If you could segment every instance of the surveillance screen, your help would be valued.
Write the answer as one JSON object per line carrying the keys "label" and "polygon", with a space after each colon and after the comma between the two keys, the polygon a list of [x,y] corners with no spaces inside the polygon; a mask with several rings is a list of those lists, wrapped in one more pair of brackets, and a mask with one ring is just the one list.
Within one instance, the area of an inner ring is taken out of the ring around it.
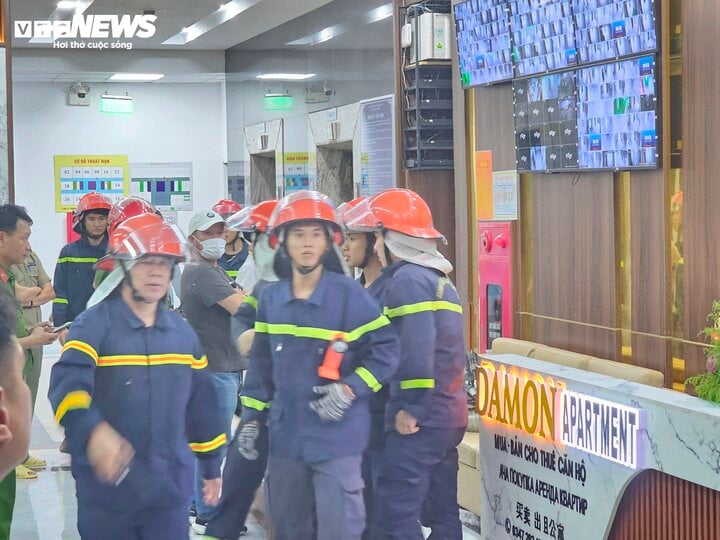
{"label": "surveillance screen", "polygon": [[573,20],[570,0],[513,0],[509,3],[511,15],[510,19],[513,42],[513,55],[515,62],[515,76],[519,77],[563,69],[577,65],[577,53],[575,45]]}
{"label": "surveillance screen", "polygon": [[579,62],[585,64],[657,50],[657,39],[654,0],[572,0],[576,28],[575,37]]}
{"label": "surveillance screen", "polygon": [[513,76],[509,27],[509,17],[506,0],[468,0],[455,5],[454,9],[461,76],[463,87],[468,88],[474,86],[510,80]]}
{"label": "surveillance screen", "polygon": [[576,104],[575,71],[542,76],[514,81],[517,164],[518,171],[558,171],[578,168],[578,150]]}
{"label": "surveillance screen", "polygon": [[577,117],[579,144],[579,168],[600,169],[652,168],[658,165],[655,62],[654,55],[581,69],[577,71],[578,108]]}

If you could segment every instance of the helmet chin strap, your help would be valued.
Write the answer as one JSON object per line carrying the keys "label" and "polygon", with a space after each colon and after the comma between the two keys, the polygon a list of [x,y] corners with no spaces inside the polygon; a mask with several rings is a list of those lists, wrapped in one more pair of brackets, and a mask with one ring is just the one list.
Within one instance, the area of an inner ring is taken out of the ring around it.
{"label": "helmet chin strap", "polygon": [[305,275],[312,273],[314,270],[323,265],[323,264],[328,252],[326,252],[319,260],[315,265],[309,266],[304,266],[293,264],[293,266],[300,274]]}
{"label": "helmet chin strap", "polygon": [[122,261],[120,263],[123,270],[124,277],[132,292],[132,299],[137,302],[148,304],[153,304],[154,302],[145,298],[145,297],[140,294],[138,290],[134,286],[130,274],[125,265]]}

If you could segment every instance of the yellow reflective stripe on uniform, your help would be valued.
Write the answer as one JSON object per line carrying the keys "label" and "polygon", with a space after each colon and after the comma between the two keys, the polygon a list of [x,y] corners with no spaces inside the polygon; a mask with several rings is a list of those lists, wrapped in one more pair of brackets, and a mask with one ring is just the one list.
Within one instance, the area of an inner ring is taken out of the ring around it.
{"label": "yellow reflective stripe on uniform", "polygon": [[190,354],[174,354],[145,355],[122,355],[100,356],[97,361],[98,367],[138,366],[182,365],[190,366],[196,369],[201,369],[207,365],[207,360],[205,356],[199,359]]}
{"label": "yellow reflective stripe on uniform", "polygon": [[204,354],[200,359],[194,358],[193,356],[193,358],[191,366],[192,369],[203,369],[207,367],[208,366],[208,362],[207,358]]}
{"label": "yellow reflective stripe on uniform", "polygon": [[349,333],[347,339],[349,341],[355,341],[361,338],[365,334],[388,325],[391,324],[389,320],[386,316],[382,315],[374,320],[361,326],[354,330]]}
{"label": "yellow reflective stripe on uniform", "polygon": [[238,270],[226,270],[226,274],[227,273],[229,277],[233,277],[233,278],[237,277],[238,273]]}
{"label": "yellow reflective stripe on uniform", "polygon": [[86,257],[87,258],[79,257],[64,257],[57,260],[57,264],[61,264],[69,262],[74,263],[96,263],[98,260],[98,258]]}
{"label": "yellow reflective stripe on uniform", "polygon": [[446,301],[426,301],[413,304],[404,305],[393,308],[385,308],[384,313],[387,317],[392,318],[429,311],[447,310],[462,314],[462,308],[460,305]]}
{"label": "yellow reflective stripe on uniform", "polygon": [[408,380],[402,380],[400,383],[400,390],[419,389],[430,389],[435,388],[435,379],[410,379]]}
{"label": "yellow reflective stripe on uniform", "polygon": [[246,396],[241,396],[241,402],[243,406],[257,410],[262,411],[271,407],[271,404]]}
{"label": "yellow reflective stripe on uniform", "polygon": [[79,409],[89,409],[92,399],[89,393],[85,391],[74,391],[67,394],[60,403],[57,408],[55,416],[56,423],[59,423],[68,411]]}
{"label": "yellow reflective stripe on uniform", "polygon": [[60,298],[55,298],[54,300],[53,298],[53,303],[62,304],[68,304],[68,299]]}
{"label": "yellow reflective stripe on uniform", "polygon": [[210,452],[217,449],[226,444],[227,440],[227,436],[223,433],[212,440],[207,442],[199,442],[188,443],[192,451],[202,453]]}
{"label": "yellow reflective stripe on uniform", "polygon": [[304,327],[288,324],[275,324],[259,322],[254,323],[256,332],[265,333],[273,335],[287,335],[295,337],[317,339],[331,341],[340,335],[348,342],[356,341],[369,332],[390,324],[389,320],[385,316],[381,315],[376,319],[349,332],[344,332],[337,330],[327,329],[312,327]]}
{"label": "yellow reflective stripe on uniform", "polygon": [[256,310],[257,310],[258,304],[257,299],[252,296],[247,296],[244,301],[244,303],[246,303],[251,306]]}
{"label": "yellow reflective stripe on uniform", "polygon": [[356,368],[355,372],[367,385],[373,392],[377,393],[382,387],[382,386],[372,373],[364,367],[360,366],[361,367]]}
{"label": "yellow reflective stripe on uniform", "polygon": [[97,365],[98,359],[98,354],[92,346],[85,342],[77,340],[72,340],[67,342],[66,342],[62,349],[63,353],[71,349],[79,351],[84,353],[91,357]]}

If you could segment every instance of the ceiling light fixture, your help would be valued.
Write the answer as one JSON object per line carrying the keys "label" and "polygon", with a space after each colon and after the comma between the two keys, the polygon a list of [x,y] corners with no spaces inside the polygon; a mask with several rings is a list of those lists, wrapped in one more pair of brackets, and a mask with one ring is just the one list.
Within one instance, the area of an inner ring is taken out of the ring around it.
{"label": "ceiling light fixture", "polygon": [[220,7],[207,16],[191,25],[183,28],[180,32],[163,41],[162,45],[185,45],[247,10],[262,0],[231,0]]}
{"label": "ceiling light fixture", "polygon": [[387,3],[380,6],[355,17],[349,22],[339,23],[335,25],[327,27],[317,32],[290,42],[285,45],[304,46],[311,46],[326,42],[355,28],[384,20],[393,15],[393,8],[392,3]]}
{"label": "ceiling light fixture", "polygon": [[162,74],[132,73],[116,73],[110,77],[110,81],[137,82],[149,82],[156,81],[163,78],[166,75]]}
{"label": "ceiling light fixture", "polygon": [[259,75],[255,78],[263,80],[269,80],[290,81],[307,80],[317,75],[314,73],[307,74],[291,73],[268,73]]}

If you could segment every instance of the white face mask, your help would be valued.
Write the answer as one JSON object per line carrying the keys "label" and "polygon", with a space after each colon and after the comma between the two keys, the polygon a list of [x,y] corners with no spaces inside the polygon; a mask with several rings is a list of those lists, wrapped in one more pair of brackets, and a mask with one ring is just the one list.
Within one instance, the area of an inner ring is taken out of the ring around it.
{"label": "white face mask", "polygon": [[200,242],[202,245],[202,249],[200,253],[203,258],[214,261],[220,259],[225,252],[225,242],[224,238],[212,238]]}

